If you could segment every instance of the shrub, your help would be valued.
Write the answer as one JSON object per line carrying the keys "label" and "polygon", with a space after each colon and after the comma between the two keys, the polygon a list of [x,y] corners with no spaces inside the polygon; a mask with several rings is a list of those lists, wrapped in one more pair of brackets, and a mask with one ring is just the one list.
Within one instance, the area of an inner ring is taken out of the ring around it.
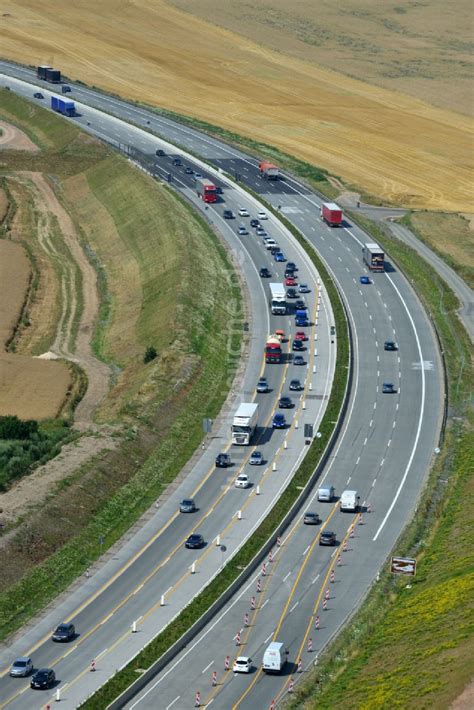
{"label": "shrub", "polygon": [[157,355],[158,354],[156,349],[152,346],[148,346],[145,352],[143,359],[144,364],[146,364],[150,362],[155,359],[156,359]]}

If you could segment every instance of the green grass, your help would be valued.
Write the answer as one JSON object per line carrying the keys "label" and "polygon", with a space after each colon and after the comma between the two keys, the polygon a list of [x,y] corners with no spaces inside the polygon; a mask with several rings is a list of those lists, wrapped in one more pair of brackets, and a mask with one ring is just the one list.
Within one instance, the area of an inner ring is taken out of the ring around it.
{"label": "green grass", "polygon": [[470,359],[471,344],[456,315],[458,304],[455,296],[429,265],[422,261],[414,251],[371,222],[353,215],[362,226],[373,234],[412,281],[436,325],[445,355],[448,374],[450,411],[443,448],[433,467],[416,516],[396,546],[400,554],[417,557],[417,576],[411,580],[396,578],[386,569],[355,618],[319,660],[318,668],[298,691],[289,706],[293,708],[421,708],[447,708],[472,678],[472,659],[474,652],[474,506],[473,414],[470,399],[474,384],[474,377]]}

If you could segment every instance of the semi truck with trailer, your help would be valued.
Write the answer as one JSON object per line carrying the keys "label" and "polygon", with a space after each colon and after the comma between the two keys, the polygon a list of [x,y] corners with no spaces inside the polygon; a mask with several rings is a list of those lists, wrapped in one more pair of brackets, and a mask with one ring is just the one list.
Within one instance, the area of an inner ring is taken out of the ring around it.
{"label": "semi truck with trailer", "polygon": [[262,161],[259,165],[259,173],[262,178],[270,180],[275,180],[280,177],[280,173],[278,167],[272,163],[267,161]]}
{"label": "semi truck with trailer", "polygon": [[281,283],[269,283],[270,293],[270,305],[272,314],[277,315],[285,315],[287,311],[286,302],[286,291],[284,285]]}
{"label": "semi truck with trailer", "polygon": [[36,73],[38,78],[47,81],[51,83],[61,83],[61,70],[56,70],[49,66],[42,65],[37,67]]}
{"label": "semi truck with trailer", "polygon": [[64,99],[56,96],[51,96],[51,108],[55,111],[69,117],[75,116],[75,106],[74,101]]}
{"label": "semi truck with trailer", "polygon": [[342,209],[335,203],[322,203],[321,208],[321,218],[331,227],[342,226],[343,214]]}
{"label": "semi truck with trailer", "polygon": [[204,178],[198,178],[196,181],[198,195],[204,202],[209,203],[215,203],[217,200],[217,189],[215,185],[208,179]]}
{"label": "semi truck with trailer", "polygon": [[52,70],[53,68],[48,65],[39,65],[41,66],[37,66],[36,75],[37,73],[37,78],[44,80],[46,80],[46,71],[48,70]]}
{"label": "semi truck with trailer", "polygon": [[258,403],[242,403],[239,406],[234,416],[231,428],[232,440],[232,444],[241,445],[249,445],[258,423]]}
{"label": "semi truck with trailer", "polygon": [[275,335],[272,335],[267,338],[267,341],[265,347],[265,362],[268,364],[276,364],[281,362],[282,353],[281,342],[279,337]]}
{"label": "semi truck with trailer", "polygon": [[384,272],[384,253],[377,243],[368,243],[364,245],[362,252],[363,252],[363,259],[365,263],[371,271],[377,271]]}

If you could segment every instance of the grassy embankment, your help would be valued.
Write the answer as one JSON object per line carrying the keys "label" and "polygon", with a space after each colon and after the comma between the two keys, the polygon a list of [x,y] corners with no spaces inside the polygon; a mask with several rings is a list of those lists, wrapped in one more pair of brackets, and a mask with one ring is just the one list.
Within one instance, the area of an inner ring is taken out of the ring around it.
{"label": "grassy embankment", "polygon": [[[55,177],[52,182],[80,231],[84,247],[99,271],[102,308],[94,337],[95,350],[114,367],[113,385],[98,414],[99,421],[116,425],[117,449],[104,451],[58,483],[51,498],[23,522],[15,537],[1,550],[0,635],[3,639],[51,600],[123,534],[177,476],[202,439],[201,417],[216,417],[227,394],[238,360],[242,338],[243,315],[239,285],[226,253],[215,234],[185,203],[91,138],[80,133],[73,126],[9,94],[2,106],[2,117],[20,127],[44,149],[39,154],[12,153],[4,158],[3,174],[22,170],[39,171]],[[157,348],[158,358],[145,365],[142,357],[149,344]],[[201,289],[202,283],[213,283],[212,289]],[[68,507],[67,518],[60,513]]]}
{"label": "grassy embankment", "polygon": [[357,216],[358,221],[380,241],[415,285],[438,330],[447,365],[450,409],[443,448],[433,468],[417,514],[397,545],[397,553],[416,557],[418,561],[416,578],[395,578],[386,570],[354,620],[319,660],[318,668],[290,702],[292,708],[309,708],[446,708],[462,691],[471,678],[474,649],[474,532],[472,523],[474,516],[474,441],[473,432],[474,418],[470,399],[474,384],[470,342],[456,316],[457,299],[431,268],[410,249],[372,223]]}

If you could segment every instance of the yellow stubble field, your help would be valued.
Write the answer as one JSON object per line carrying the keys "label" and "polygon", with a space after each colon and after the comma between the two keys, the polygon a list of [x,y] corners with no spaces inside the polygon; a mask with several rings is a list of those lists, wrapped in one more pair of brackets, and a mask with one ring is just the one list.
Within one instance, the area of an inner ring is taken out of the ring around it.
{"label": "yellow stubble field", "polygon": [[3,56],[29,64],[51,63],[73,79],[77,78],[119,94],[212,122],[250,137],[276,145],[283,150],[326,169],[370,193],[409,206],[445,211],[474,212],[472,196],[473,168],[473,126],[470,117],[430,105],[414,97],[369,84],[268,48],[178,10],[162,0],[142,0],[63,3],[57,0],[0,0],[0,32]]}

